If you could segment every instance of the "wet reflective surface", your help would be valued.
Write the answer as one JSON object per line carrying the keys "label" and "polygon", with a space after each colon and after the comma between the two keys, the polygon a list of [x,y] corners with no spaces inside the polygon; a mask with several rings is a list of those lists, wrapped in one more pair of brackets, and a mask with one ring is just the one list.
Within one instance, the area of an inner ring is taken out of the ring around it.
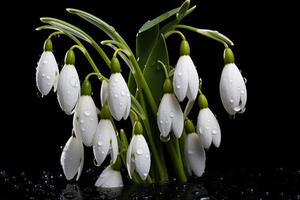
{"label": "wet reflective surface", "polygon": [[207,172],[204,177],[191,180],[187,183],[183,184],[178,183],[174,180],[167,184],[144,186],[128,185],[123,188],[111,189],[105,189],[95,188],[93,184],[97,177],[99,172],[95,172],[92,168],[85,171],[85,175],[78,183],[66,181],[61,173],[56,173],[43,171],[38,175],[28,174],[25,172],[12,173],[6,170],[0,170],[0,199],[27,199],[31,200],[42,199],[80,200],[124,199],[139,200],[165,199],[208,200],[223,200],[230,199],[261,200],[268,199],[272,200],[281,199],[300,199],[300,169],[278,168],[269,169],[252,169],[215,171]]}

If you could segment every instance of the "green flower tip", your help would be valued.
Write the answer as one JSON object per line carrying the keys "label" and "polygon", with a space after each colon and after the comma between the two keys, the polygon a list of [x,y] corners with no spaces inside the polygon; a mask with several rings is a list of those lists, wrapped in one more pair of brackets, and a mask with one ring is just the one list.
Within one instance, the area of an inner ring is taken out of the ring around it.
{"label": "green flower tip", "polygon": [[142,124],[138,121],[136,121],[134,125],[134,129],[133,127],[134,131],[134,134],[138,135],[143,134],[143,128]]}
{"label": "green flower tip", "polygon": [[120,136],[122,147],[126,150],[128,147],[128,142],[126,134],[123,128],[122,130],[121,128],[120,132]]}
{"label": "green flower tip", "polygon": [[75,63],[75,54],[73,50],[71,49],[69,49],[66,54],[65,59],[65,64],[70,65],[74,65]]}
{"label": "green flower tip", "polygon": [[111,65],[110,63],[111,68],[111,72],[114,73],[120,73],[121,69],[121,67],[119,61],[117,57],[113,57],[111,60]]}
{"label": "green flower tip", "polygon": [[193,122],[190,120],[186,120],[185,123],[185,129],[187,133],[194,133],[195,132],[195,128]]}
{"label": "green flower tip", "polygon": [[224,62],[225,64],[234,63],[234,56],[233,51],[229,48],[225,48],[224,53]]}
{"label": "green flower tip", "polygon": [[50,38],[48,38],[44,43],[44,48],[43,46],[44,51],[51,51],[52,52],[53,51],[53,47],[52,42]]}
{"label": "green flower tip", "polygon": [[200,108],[201,109],[209,107],[208,106],[208,102],[204,94],[200,94],[202,95],[199,95],[198,100],[198,104]]}
{"label": "green flower tip", "polygon": [[90,96],[92,95],[92,87],[90,81],[87,79],[85,79],[82,84],[81,89],[81,95],[85,95]]}
{"label": "green flower tip", "polygon": [[163,86],[163,92],[166,93],[173,93],[173,88],[172,83],[170,79],[166,79]]}
{"label": "green flower tip", "polygon": [[101,119],[110,119],[111,116],[110,111],[108,105],[103,105],[102,109],[101,110],[100,115]]}
{"label": "green flower tip", "polygon": [[188,40],[182,40],[180,46],[180,54],[181,56],[186,55],[190,55],[190,47],[188,42],[186,41]]}

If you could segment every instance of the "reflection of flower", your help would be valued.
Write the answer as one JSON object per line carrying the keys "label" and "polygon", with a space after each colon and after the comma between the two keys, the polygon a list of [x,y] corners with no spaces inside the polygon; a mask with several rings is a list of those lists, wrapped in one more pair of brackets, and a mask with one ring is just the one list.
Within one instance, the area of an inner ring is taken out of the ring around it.
{"label": "reflection of flower", "polygon": [[185,143],[185,150],[184,148],[186,162],[187,164],[187,168],[191,176],[192,172],[197,176],[202,176],[203,172],[204,174],[206,158],[205,151],[201,143],[200,138],[195,132],[187,134],[187,135]]}
{"label": "reflection of flower", "polygon": [[118,145],[116,135],[112,124],[110,120],[106,119],[101,119],[97,127],[95,135],[93,141],[93,152],[98,165],[101,165],[105,159],[109,152],[110,152],[112,161],[113,164],[116,160],[119,152]]}
{"label": "reflection of flower", "polygon": [[131,103],[130,95],[128,87],[121,73],[113,73],[110,78],[109,80],[108,89],[108,102],[109,108],[113,117],[118,121],[120,121],[123,117],[123,119],[127,119],[128,116],[130,111]]}
{"label": "reflection of flower", "polygon": [[247,98],[247,92],[244,80],[239,70],[235,64],[233,63],[229,63],[224,66],[221,77],[220,84],[220,94],[223,105],[225,109],[230,115],[235,115],[237,111],[238,112],[242,112],[246,104]]}
{"label": "reflection of flower", "polygon": [[197,132],[199,135],[200,141],[204,148],[209,148],[212,142],[216,147],[219,147],[221,140],[221,133],[220,129],[219,124],[216,118],[212,112],[207,106],[206,108],[202,108],[199,112],[197,122]]}
{"label": "reflection of flower", "polygon": [[179,139],[181,135],[183,130],[183,124],[184,126],[183,119],[183,113],[179,104],[174,94],[169,93],[165,93],[160,103],[157,116],[157,122],[159,130],[160,130],[161,136],[166,137],[168,136],[172,128],[174,135]]}
{"label": "reflection of flower", "polygon": [[174,75],[173,82],[173,86],[175,94],[179,101],[183,101],[186,96],[191,100],[195,100],[198,92],[199,84],[199,79],[197,71],[195,66],[190,56],[188,55],[181,55],[176,65]]}
{"label": "reflection of flower", "polygon": [[66,64],[62,69],[60,74],[59,76],[57,90],[57,95],[60,107],[67,114],[72,114],[73,111],[77,103],[80,93],[80,83],[79,79],[78,74],[74,65]]}
{"label": "reflection of flower", "polygon": [[44,51],[41,56],[36,69],[36,83],[38,88],[42,95],[42,96],[47,95],[50,91],[52,87],[54,87],[54,91],[56,91],[58,76],[59,72],[56,60],[52,52],[50,51]]}
{"label": "reflection of flower", "polygon": [[96,130],[98,122],[96,107],[93,100],[91,96],[87,95],[84,95],[79,98],[79,101],[74,114],[73,122],[73,126],[75,130],[76,134],[81,136],[83,144],[87,146],[92,146],[92,141],[94,137]]}
{"label": "reflection of flower", "polygon": [[126,162],[128,173],[130,177],[131,178],[134,171],[136,171],[139,175],[142,180],[146,179],[149,173],[151,162],[150,153],[148,145],[143,135],[139,134],[137,135],[133,135],[129,146],[127,151]]}
{"label": "reflection of flower", "polygon": [[100,175],[95,184],[96,187],[106,188],[123,187],[123,182],[122,177],[120,171],[117,171],[113,169],[111,165],[107,166]]}
{"label": "reflection of flower", "polygon": [[71,180],[76,174],[77,172],[77,176],[76,180],[78,180],[81,174],[83,166],[84,158],[83,150],[83,146],[80,140],[74,135],[72,135],[67,142],[64,147],[60,160],[63,170],[65,176],[67,180]]}

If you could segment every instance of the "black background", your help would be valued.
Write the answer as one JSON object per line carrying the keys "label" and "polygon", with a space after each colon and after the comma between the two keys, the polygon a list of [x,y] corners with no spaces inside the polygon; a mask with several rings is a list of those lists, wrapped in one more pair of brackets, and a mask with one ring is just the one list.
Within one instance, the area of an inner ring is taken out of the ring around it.
{"label": "black background", "polygon": [[[298,66],[297,33],[294,29],[299,25],[292,22],[296,17],[292,10],[287,9],[287,5],[255,1],[234,1],[201,0],[203,1],[192,1],[192,5],[197,4],[197,9],[183,22],[197,27],[215,29],[226,35],[235,42],[234,50],[237,64],[247,79],[248,96],[247,109],[243,115],[237,115],[235,120],[231,120],[221,105],[218,89],[219,80],[223,64],[222,57],[224,47],[216,42],[189,32],[184,32],[191,45],[191,55],[199,70],[199,75],[204,81],[203,90],[207,95],[211,109],[215,112],[219,120],[222,132],[222,143],[219,149],[211,148],[208,153],[208,166],[212,168],[269,167],[285,166],[290,167],[299,167],[300,159],[298,102],[299,98],[298,79],[295,71]],[[145,21],[153,18],[164,12],[180,5],[181,1],[177,0],[128,2],[109,1],[105,3],[98,0],[65,0],[63,1],[38,1],[30,3],[10,2],[11,5],[3,6],[1,10],[7,10],[7,14],[1,13],[1,99],[0,168],[15,170],[26,170],[37,171],[43,169],[60,169],[59,163],[61,148],[70,136],[72,125],[72,117],[64,114],[60,109],[56,99],[56,95],[52,92],[42,99],[37,96],[37,90],[35,84],[35,72],[36,64],[42,51],[43,42],[50,32],[44,31],[38,32],[33,29],[42,24],[38,19],[43,16],[50,16],[72,22],[82,27],[99,41],[108,38],[103,34],[76,16],[72,16],[65,11],[68,6],[81,9],[96,15],[115,27],[134,50],[136,33]],[[60,68],[63,63],[64,52],[71,46],[67,38],[62,37],[54,41],[57,58]],[[167,42],[170,46],[171,64],[175,64],[178,57],[178,49],[179,39],[174,36]],[[78,54],[78,58],[84,67],[89,67],[82,56]],[[95,89],[94,99],[99,103],[99,92]],[[92,165],[91,158],[85,165]],[[111,49],[104,49],[111,55]]]}

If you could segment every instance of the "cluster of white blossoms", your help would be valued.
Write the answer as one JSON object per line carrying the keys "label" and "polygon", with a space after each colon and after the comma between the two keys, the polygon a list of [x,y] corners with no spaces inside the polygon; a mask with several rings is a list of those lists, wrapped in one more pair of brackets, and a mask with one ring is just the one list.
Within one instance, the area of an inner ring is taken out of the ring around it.
{"label": "cluster of white blossoms", "polygon": [[[244,80],[234,61],[234,54],[228,45],[233,45],[230,39],[216,31],[201,29],[179,23],[184,17],[193,11],[195,7],[189,8],[190,1],[186,0],[181,6],[145,23],[137,34],[136,58],[123,38],[109,25],[91,14],[75,9],[66,9],[70,13],[75,14],[90,22],[106,33],[112,39],[102,41],[101,45],[107,45],[115,49],[111,60],[96,41],[80,28],[61,20],[53,18],[41,18],[41,22],[49,24],[38,28],[55,30],[44,43],[44,51],[41,56],[36,69],[36,85],[42,96],[48,95],[52,88],[56,92],[59,105],[63,112],[68,115],[73,115],[72,134],[64,146],[60,160],[64,174],[67,180],[71,180],[76,176],[77,181],[82,173],[84,162],[84,147],[91,147],[94,155],[94,163],[97,167],[108,163],[95,183],[95,186],[106,188],[123,186],[123,177],[120,172],[122,167],[126,167],[128,176],[135,183],[156,183],[169,181],[168,168],[173,167],[178,180],[183,182],[188,180],[188,175],[202,176],[205,170],[206,162],[206,152],[212,145],[218,148],[221,143],[221,130],[217,119],[209,107],[208,101],[203,91],[197,69],[190,55],[190,46],[183,33],[177,30],[181,28],[201,34],[224,44],[224,61],[225,65],[222,72],[219,87],[222,104],[229,115],[233,115],[244,112],[247,99],[247,92]],[[51,37],[63,33],[76,43],[66,53],[64,65],[60,71],[52,51]],[[180,55],[174,68],[169,65],[168,49],[165,40],[173,33],[181,34]],[[88,60],[94,71],[90,73],[81,81],[75,66],[75,59],[74,48],[78,48]],[[105,62],[111,73],[109,78],[104,76],[80,40],[84,40],[92,45]],[[95,74],[101,83],[100,96],[101,105],[98,109],[92,96],[92,86],[88,78]],[[123,129],[118,130],[118,126],[114,123],[130,118],[131,126],[125,127],[132,130],[131,138]],[[128,81],[124,80],[121,70],[121,66],[117,56],[121,57],[130,70]],[[194,124],[189,117],[190,111],[194,108],[200,110]],[[159,28],[159,23],[176,14],[176,19]],[[164,153],[168,153],[169,159],[165,159]],[[193,106],[196,101],[199,106]],[[184,113],[182,109],[185,105]]]}

